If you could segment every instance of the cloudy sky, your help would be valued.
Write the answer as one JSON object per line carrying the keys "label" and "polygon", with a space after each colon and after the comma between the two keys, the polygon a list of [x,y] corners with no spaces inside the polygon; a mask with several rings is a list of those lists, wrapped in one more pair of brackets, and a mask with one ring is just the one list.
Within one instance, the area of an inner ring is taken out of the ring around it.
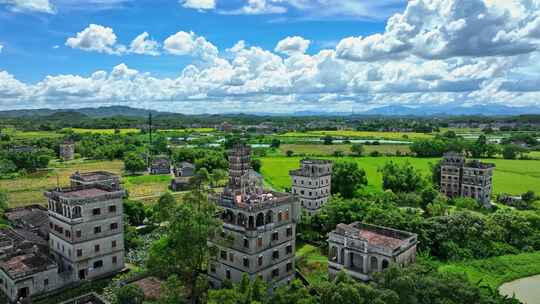
{"label": "cloudy sky", "polygon": [[289,113],[297,111],[356,112],[387,105],[404,105],[418,107],[441,104],[463,105],[500,104],[515,106],[540,106],[540,0],[207,0],[0,0],[0,110],[26,108],[67,108],[122,105],[187,113],[262,112]]}

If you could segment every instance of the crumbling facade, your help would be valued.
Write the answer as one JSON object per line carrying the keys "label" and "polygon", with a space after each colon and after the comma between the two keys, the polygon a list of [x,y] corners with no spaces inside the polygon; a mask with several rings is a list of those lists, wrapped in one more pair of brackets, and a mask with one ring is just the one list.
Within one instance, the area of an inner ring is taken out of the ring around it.
{"label": "crumbling facade", "polygon": [[487,206],[490,202],[493,188],[493,173],[495,166],[494,164],[483,163],[479,161],[475,160],[467,162],[465,156],[460,153],[450,152],[445,154],[441,163],[440,189],[443,194],[450,198],[461,197],[468,197],[474,199]]}
{"label": "crumbling facade", "polygon": [[292,182],[292,194],[293,194],[299,197],[302,207],[309,215],[313,215],[318,212],[331,196],[331,179],[333,162],[329,160],[313,159],[305,159],[301,161],[301,169],[290,171],[290,174]]}
{"label": "crumbling facade", "polygon": [[335,276],[339,271],[344,271],[349,275],[354,278],[364,281],[370,280],[373,273],[382,271],[393,264],[405,266],[416,262],[416,255],[417,235],[413,233],[383,227],[356,222],[348,225],[344,224],[338,224],[335,230],[329,233],[328,241],[329,249],[329,262],[328,264],[330,276]]}
{"label": "crumbling facade", "polygon": [[69,161],[74,159],[75,147],[75,143],[71,140],[66,140],[59,145],[59,154],[61,159],[65,161]]}
{"label": "crumbling facade", "polygon": [[261,176],[252,170],[250,164],[250,147],[245,145],[236,145],[229,153],[229,181],[223,193],[217,198],[217,202],[223,210],[221,217],[223,221],[223,233],[209,240],[209,245],[214,246],[218,249],[218,255],[209,265],[208,274],[213,287],[219,287],[226,279],[236,283],[240,282],[244,273],[252,279],[258,276],[273,286],[289,282],[294,278],[294,267],[296,225],[300,216],[300,208],[299,201],[292,195],[263,189]]}

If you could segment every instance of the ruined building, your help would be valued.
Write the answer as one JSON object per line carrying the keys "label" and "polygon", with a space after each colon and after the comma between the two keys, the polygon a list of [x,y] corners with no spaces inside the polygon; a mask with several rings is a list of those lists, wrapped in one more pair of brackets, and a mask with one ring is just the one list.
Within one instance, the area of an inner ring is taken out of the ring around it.
{"label": "ruined building", "polygon": [[61,159],[65,161],[73,160],[74,159],[75,147],[75,143],[71,140],[66,140],[59,145],[59,154]]}
{"label": "ruined building", "polygon": [[485,205],[489,205],[493,188],[492,183],[493,172],[495,165],[481,162],[476,160],[467,162],[465,156],[460,153],[450,152],[445,154],[441,163],[440,189],[443,194],[450,198],[461,197],[467,197],[472,198]]}
{"label": "ruined building", "polygon": [[344,224],[338,224],[336,229],[329,233],[328,241],[329,249],[329,274],[334,277],[339,271],[344,271],[349,275],[354,278],[365,281],[370,280],[373,273],[381,271],[393,264],[404,266],[416,262],[416,255],[417,235],[412,233],[407,232],[384,227],[356,222],[348,225]]}
{"label": "ruined building", "polygon": [[[28,229],[0,229],[0,288],[8,297],[11,302],[58,290],[85,280],[91,280],[114,274],[124,268],[123,206],[121,201],[126,192],[121,189],[118,176],[105,172],[92,172],[83,174],[77,173],[71,177],[71,187],[59,188],[45,192],[48,202],[48,235],[44,237],[38,232]],[[24,215],[31,218],[36,216]]]}
{"label": "ruined building", "polygon": [[300,216],[300,206],[298,200],[290,194],[271,191],[264,189],[261,176],[251,169],[251,148],[246,145],[236,145],[229,153],[229,181],[223,193],[217,198],[217,202],[223,210],[221,217],[223,221],[223,233],[210,240],[209,244],[218,248],[218,255],[209,265],[208,273],[213,287],[219,287],[226,279],[239,284],[244,273],[248,274],[249,278],[253,279],[258,276],[273,286],[289,282],[294,278],[294,267],[296,225]]}
{"label": "ruined building", "polygon": [[289,171],[292,181],[292,193],[299,197],[303,209],[310,215],[312,215],[319,211],[329,198],[331,195],[331,189],[332,161],[328,160],[312,159],[305,159],[301,161],[301,169]]}

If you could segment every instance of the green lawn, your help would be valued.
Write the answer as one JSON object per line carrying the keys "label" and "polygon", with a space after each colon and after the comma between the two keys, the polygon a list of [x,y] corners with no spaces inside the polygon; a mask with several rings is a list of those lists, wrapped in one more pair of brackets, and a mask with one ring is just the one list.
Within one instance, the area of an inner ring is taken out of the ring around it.
{"label": "green lawn", "polygon": [[320,283],[328,280],[328,260],[327,256],[322,253],[320,248],[308,244],[304,244],[298,246],[296,253],[296,259],[297,267],[300,271],[312,285],[316,285]]}
{"label": "green lawn", "polygon": [[[497,164],[494,175],[494,193],[504,193],[519,194],[531,190],[540,193],[540,161],[532,160],[515,160],[491,159],[485,161]],[[374,189],[380,189],[382,185],[382,176],[378,169],[382,167],[387,162],[391,160],[400,163],[408,161],[415,167],[422,171],[427,177],[430,173],[430,163],[436,163],[439,159],[404,157],[344,157],[339,160],[350,160],[355,161],[366,171],[368,180],[368,186]],[[262,173],[267,183],[277,189],[283,189],[291,185],[290,178],[288,172],[299,167],[300,157],[266,157],[261,159],[262,163]],[[336,158],[327,157],[335,160]]]}
{"label": "green lawn", "polygon": [[[115,129],[94,129],[78,128],[74,128],[70,130],[72,130],[76,133],[82,133],[103,134],[109,134],[107,135],[115,134]],[[127,128],[125,129],[119,129],[120,134],[136,133],[140,133],[140,130],[135,128]]]}
{"label": "green lawn", "polygon": [[540,274],[540,251],[535,252],[518,254],[516,255],[508,255],[485,259],[460,262],[451,262],[447,264],[443,264],[437,268],[440,272],[457,273],[465,273],[470,280],[474,283],[480,282],[493,288],[497,288],[504,283],[517,279],[534,275]]}

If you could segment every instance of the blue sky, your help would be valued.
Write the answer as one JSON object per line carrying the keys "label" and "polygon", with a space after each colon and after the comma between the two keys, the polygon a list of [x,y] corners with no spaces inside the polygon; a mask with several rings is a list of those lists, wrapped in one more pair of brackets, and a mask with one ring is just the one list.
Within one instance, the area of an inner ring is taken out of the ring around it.
{"label": "blue sky", "polygon": [[250,112],[271,112],[284,113],[307,110],[334,112],[354,112],[387,105],[405,105],[415,107],[437,104],[471,105],[496,103],[517,106],[538,106],[540,102],[539,52],[540,28],[540,0],[354,0],[0,0],[0,109],[33,108],[70,108],[118,104],[191,113]]}

